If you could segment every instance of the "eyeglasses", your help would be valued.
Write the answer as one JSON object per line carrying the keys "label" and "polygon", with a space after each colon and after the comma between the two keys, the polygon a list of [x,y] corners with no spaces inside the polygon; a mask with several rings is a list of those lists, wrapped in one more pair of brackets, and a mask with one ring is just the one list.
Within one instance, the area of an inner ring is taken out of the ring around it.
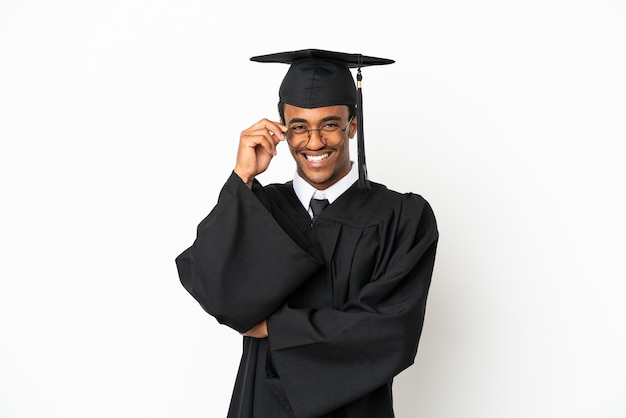
{"label": "eyeglasses", "polygon": [[321,127],[317,129],[309,129],[302,125],[296,125],[289,127],[286,136],[286,140],[291,147],[296,148],[306,147],[311,139],[311,131],[317,131],[322,143],[327,146],[334,146],[341,142],[344,133],[351,123],[352,118],[351,117],[347,124],[343,129],[337,122],[327,122]]}

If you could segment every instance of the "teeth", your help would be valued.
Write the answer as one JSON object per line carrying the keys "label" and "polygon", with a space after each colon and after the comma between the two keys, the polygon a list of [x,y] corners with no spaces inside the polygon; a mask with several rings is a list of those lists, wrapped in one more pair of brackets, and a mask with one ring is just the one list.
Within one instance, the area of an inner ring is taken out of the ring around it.
{"label": "teeth", "polygon": [[327,153],[317,156],[306,155],[307,160],[311,162],[319,162],[329,157],[329,153]]}

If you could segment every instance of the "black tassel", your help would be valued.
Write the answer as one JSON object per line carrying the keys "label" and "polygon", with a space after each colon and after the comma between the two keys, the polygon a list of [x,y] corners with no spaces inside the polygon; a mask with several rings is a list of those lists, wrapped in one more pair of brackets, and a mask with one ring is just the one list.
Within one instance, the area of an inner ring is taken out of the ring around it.
{"label": "black tassel", "polygon": [[358,157],[358,168],[359,174],[358,185],[359,189],[370,189],[370,185],[368,180],[366,163],[365,158],[363,122],[363,111],[362,88],[362,79],[361,68],[359,65],[357,75],[357,135]]}

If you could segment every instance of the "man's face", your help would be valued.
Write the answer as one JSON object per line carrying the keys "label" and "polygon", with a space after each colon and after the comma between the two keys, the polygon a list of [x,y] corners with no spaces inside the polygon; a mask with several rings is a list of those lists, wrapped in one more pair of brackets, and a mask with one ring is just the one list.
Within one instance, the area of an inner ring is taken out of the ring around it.
{"label": "man's face", "polygon": [[[308,133],[304,132],[301,141],[294,141],[289,148],[296,163],[298,174],[316,189],[323,190],[335,183],[350,171],[349,140],[355,134],[357,123],[356,118],[349,119],[349,111],[347,106],[342,105],[308,109],[285,105],[284,110],[285,119],[284,124],[289,128],[314,129]],[[337,126],[336,132],[326,132],[319,129]],[[320,134],[328,144],[327,146],[320,136]],[[306,142],[310,134],[310,139]]]}

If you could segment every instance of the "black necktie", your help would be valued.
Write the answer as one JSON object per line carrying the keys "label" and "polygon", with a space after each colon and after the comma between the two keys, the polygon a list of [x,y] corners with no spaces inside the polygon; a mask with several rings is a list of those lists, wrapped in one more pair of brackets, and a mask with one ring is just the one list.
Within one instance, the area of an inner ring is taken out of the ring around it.
{"label": "black necktie", "polygon": [[314,219],[329,205],[329,201],[326,199],[318,199],[312,198],[310,204],[313,214],[313,219]]}

